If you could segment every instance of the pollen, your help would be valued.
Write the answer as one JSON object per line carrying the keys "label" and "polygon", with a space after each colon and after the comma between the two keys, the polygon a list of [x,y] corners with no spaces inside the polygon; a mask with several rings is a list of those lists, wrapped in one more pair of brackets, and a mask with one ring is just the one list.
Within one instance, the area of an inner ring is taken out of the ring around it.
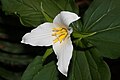
{"label": "pollen", "polygon": [[53,43],[57,43],[59,40],[60,43],[67,37],[68,33],[67,29],[66,28],[58,27],[57,28],[53,28],[52,30],[53,32],[52,36],[53,36],[57,37],[53,40]]}

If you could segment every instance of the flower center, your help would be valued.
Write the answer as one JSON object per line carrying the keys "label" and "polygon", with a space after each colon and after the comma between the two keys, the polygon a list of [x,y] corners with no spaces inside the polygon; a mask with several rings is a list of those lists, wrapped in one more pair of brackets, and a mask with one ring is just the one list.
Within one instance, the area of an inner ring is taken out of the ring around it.
{"label": "flower center", "polygon": [[60,43],[67,37],[68,33],[67,29],[66,28],[58,27],[57,28],[53,28],[52,30],[53,32],[52,36],[55,36],[57,38],[53,40],[53,43],[55,43],[59,41]]}

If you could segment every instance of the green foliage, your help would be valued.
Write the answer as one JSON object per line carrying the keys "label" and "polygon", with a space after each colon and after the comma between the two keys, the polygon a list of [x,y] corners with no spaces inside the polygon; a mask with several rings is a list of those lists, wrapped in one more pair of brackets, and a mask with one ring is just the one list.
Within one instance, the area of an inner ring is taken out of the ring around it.
{"label": "green foliage", "polygon": [[3,11],[4,11],[8,14],[10,14],[10,13],[18,15],[22,24],[26,26],[33,26],[35,27],[44,22],[46,17],[48,18],[49,16],[52,20],[61,10],[67,10],[72,11],[72,9],[69,3],[69,0],[2,0],[3,7],[2,5]]}
{"label": "green foliage", "polygon": [[102,56],[110,58],[116,58],[120,57],[120,34],[119,36],[120,30],[120,12],[119,8],[120,10],[120,5],[119,0],[95,0],[91,5],[87,11],[86,12],[84,16],[84,25],[82,27],[82,32],[96,32],[96,35],[89,37],[86,39],[100,52],[101,56]]}
{"label": "green foliage", "polygon": [[26,26],[34,26],[35,27],[40,24],[44,21],[45,21],[43,14],[42,16],[41,7],[41,0],[2,0],[3,7],[3,11],[6,11],[8,13],[13,13],[18,15],[22,24]]}
{"label": "green foliage", "polygon": [[52,48],[48,49],[47,49],[42,58],[43,63],[47,57],[53,52]]}
{"label": "green foliage", "polygon": [[34,61],[30,64],[29,64],[28,68],[26,70],[23,75],[21,80],[57,80],[57,72],[56,67],[54,63],[55,62],[51,62],[48,64],[43,66],[42,59],[42,57],[38,56],[33,60]]}
{"label": "green foliage", "polygon": [[[43,8],[46,13],[52,18],[53,18],[60,12],[65,10],[66,11],[72,11],[72,9],[70,5],[69,0],[42,0]],[[49,5],[48,6],[48,4],[49,4]]]}
{"label": "green foliage", "polygon": [[[67,79],[70,80],[110,80],[111,76],[110,71],[107,65],[103,59],[103,57],[114,58],[114,59],[120,57],[120,34],[119,36],[120,30],[120,5],[119,0],[94,0],[89,7],[82,18],[77,22],[72,24],[74,31],[72,36],[77,40],[72,41],[77,47],[74,48],[73,58],[72,58],[71,62],[71,66],[69,67],[69,71]],[[74,0],[0,0],[2,1],[2,5],[3,11],[4,11],[8,14],[14,13],[17,14],[20,19],[21,23],[26,26],[34,26],[34,27],[46,21],[46,20],[52,22],[52,19],[61,11],[65,10],[77,13],[79,11],[75,4]],[[58,73],[56,69],[56,65],[54,61],[52,61],[47,64],[43,64],[46,58],[53,52],[52,49],[48,49],[42,57],[38,56],[34,59],[32,63],[29,64],[23,75],[21,80],[58,80],[59,78]],[[24,56],[12,55],[12,58],[8,56],[11,54],[5,54],[7,53],[0,52],[0,61],[3,62],[10,61],[8,62],[13,62],[14,64],[18,64],[29,63],[31,60],[31,58]],[[0,41],[1,45],[6,46],[6,48],[1,49],[5,51],[10,52],[14,54],[18,53],[22,53],[24,48],[23,45],[19,44],[15,44],[4,41]],[[1,33],[0,34],[1,35],[7,36],[3,32],[5,31],[1,29],[2,33]],[[4,75],[0,73],[0,75],[4,77]],[[3,70],[3,72],[7,72],[4,69]],[[13,49],[18,48],[15,50]]]}
{"label": "green foliage", "polygon": [[98,56],[98,52],[97,54],[96,50],[91,49],[91,50],[83,52],[84,51],[77,51],[75,50],[73,54],[74,54],[73,57],[72,64],[73,62],[72,67],[69,77],[69,80],[110,80],[110,72],[108,67],[105,62],[104,62],[100,56]]}

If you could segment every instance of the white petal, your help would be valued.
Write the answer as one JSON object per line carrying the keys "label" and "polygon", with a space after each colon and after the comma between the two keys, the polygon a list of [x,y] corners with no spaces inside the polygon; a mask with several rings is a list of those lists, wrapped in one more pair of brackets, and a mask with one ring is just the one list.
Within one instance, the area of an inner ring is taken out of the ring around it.
{"label": "white petal", "polygon": [[62,43],[56,42],[58,43],[53,44],[53,49],[55,53],[57,56],[58,61],[57,64],[58,65],[58,69],[63,75],[67,76],[68,68],[70,61],[72,56],[73,48],[72,42],[70,38],[68,38]]}
{"label": "white petal", "polygon": [[23,37],[21,43],[29,44],[33,46],[49,46],[53,44],[52,30],[53,27],[57,27],[53,24],[51,23],[46,23],[39,25],[37,28],[33,29],[30,33],[26,33]]}
{"label": "white petal", "polygon": [[73,22],[79,19],[81,17],[78,17],[78,15],[74,13],[66,11],[63,11],[60,13],[54,18],[53,23],[61,24],[65,24],[63,25],[68,26]]}

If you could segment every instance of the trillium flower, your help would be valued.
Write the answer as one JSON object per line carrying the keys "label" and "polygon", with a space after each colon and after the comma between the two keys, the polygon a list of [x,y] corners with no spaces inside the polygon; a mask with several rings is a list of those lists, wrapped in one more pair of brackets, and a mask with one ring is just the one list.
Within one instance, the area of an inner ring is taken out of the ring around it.
{"label": "trillium flower", "polygon": [[47,22],[40,25],[36,28],[31,31],[30,33],[26,33],[23,37],[21,43],[29,44],[33,46],[48,46],[52,45],[54,51],[56,55],[58,60],[57,65],[58,65],[58,69],[63,75],[67,76],[68,68],[72,55],[73,49],[72,40],[71,42],[70,34],[71,34],[73,30],[69,26],[71,23],[79,19],[78,15],[74,13],[66,11],[63,11],[61,12],[54,18],[53,23],[51,23]]}

